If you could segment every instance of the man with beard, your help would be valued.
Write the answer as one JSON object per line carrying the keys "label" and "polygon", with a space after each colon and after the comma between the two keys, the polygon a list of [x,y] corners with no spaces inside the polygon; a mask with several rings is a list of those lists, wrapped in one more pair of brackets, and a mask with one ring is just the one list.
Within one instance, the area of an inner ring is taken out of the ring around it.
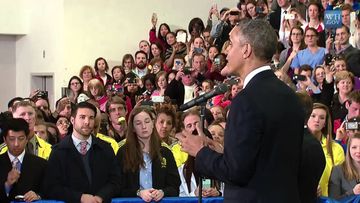
{"label": "man with beard", "polygon": [[136,67],[135,67],[134,72],[140,79],[148,73],[147,64],[148,63],[147,58],[147,54],[143,51],[140,50],[135,53],[135,63]]}
{"label": "man with beard", "polygon": [[44,182],[46,198],[61,200],[67,202],[111,202],[111,198],[116,196],[120,189],[120,169],[116,162],[114,153],[109,144],[99,139],[92,135],[94,128],[96,113],[96,106],[86,102],[81,102],[73,109],[71,117],[71,122],[73,126],[73,134],[64,138],[59,144],[55,146],[49,158],[48,167]]}

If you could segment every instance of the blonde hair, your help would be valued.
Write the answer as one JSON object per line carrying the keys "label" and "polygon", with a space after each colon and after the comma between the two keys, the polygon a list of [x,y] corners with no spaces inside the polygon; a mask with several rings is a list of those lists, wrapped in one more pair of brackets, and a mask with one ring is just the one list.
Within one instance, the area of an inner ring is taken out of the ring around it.
{"label": "blonde hair", "polygon": [[353,85],[354,83],[354,74],[348,71],[344,70],[342,71],[340,71],[335,74],[335,85],[337,86],[338,84],[341,80],[350,79]]}
{"label": "blonde hair", "polygon": [[103,96],[105,93],[105,88],[102,82],[98,79],[92,79],[89,81],[88,88],[89,90],[93,88],[97,88],[99,90],[98,95],[92,95],[95,96]]}
{"label": "blonde hair", "polygon": [[341,165],[341,166],[343,170],[344,176],[348,181],[355,180],[359,180],[360,178],[360,174],[358,173],[356,168],[354,164],[354,161],[351,156],[350,151],[352,140],[356,139],[360,139],[360,133],[356,133],[353,137],[349,137],[347,144],[347,148],[345,160]]}

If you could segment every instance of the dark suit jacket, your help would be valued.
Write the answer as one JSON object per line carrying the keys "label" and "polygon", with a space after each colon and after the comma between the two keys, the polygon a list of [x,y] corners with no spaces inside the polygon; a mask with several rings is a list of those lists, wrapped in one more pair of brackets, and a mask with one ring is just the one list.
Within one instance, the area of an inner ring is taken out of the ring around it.
{"label": "dark suit jacket", "polygon": [[[172,152],[167,148],[162,146],[160,151],[163,159],[166,159],[166,164],[160,162],[160,160],[153,160],[152,165],[152,183],[154,189],[163,189],[165,197],[175,197],[179,196],[179,192],[180,180],[178,171]],[[124,166],[125,148],[124,146],[119,149],[117,154],[117,158],[120,164],[120,169],[122,173],[122,179],[123,183],[121,184],[125,187],[121,191],[121,197],[136,197],[137,190],[140,188],[139,177],[139,171],[134,172],[124,172],[123,170]]]}
{"label": "dark suit jacket", "polygon": [[31,154],[25,153],[25,154],[21,168],[21,174],[18,182],[13,185],[11,191],[10,189],[9,197],[6,196],[6,192],[4,187],[4,183],[6,182],[9,171],[13,168],[7,153],[3,153],[5,154],[0,155],[0,181],[1,185],[0,194],[0,202],[5,202],[14,201],[15,195],[23,195],[31,190],[42,196],[40,191],[43,181],[43,175],[46,169],[47,161],[41,158]]}
{"label": "dark suit jacket", "polygon": [[281,22],[280,23],[281,19],[281,9],[279,6],[277,9],[269,14],[269,22],[272,27],[276,30],[279,31]]}
{"label": "dark suit jacket", "polygon": [[167,87],[164,93],[165,96],[168,96],[171,100],[175,100],[178,107],[182,105],[184,102],[184,97],[185,91],[184,86],[181,81],[177,81],[176,79],[173,79]]}
{"label": "dark suit jacket", "polygon": [[299,179],[299,188],[300,198],[302,203],[313,203],[317,202],[317,188],[321,177],[325,167],[326,162],[323,150],[321,145],[319,141],[311,134],[306,127],[304,130],[304,135],[302,149],[301,165],[300,165],[298,181]]}
{"label": "dark suit jacket", "polygon": [[71,136],[67,136],[58,144],[54,146],[48,162],[48,169],[45,178],[45,186],[46,194],[48,199],[55,199],[64,201],[68,203],[76,203],[80,202],[81,195],[85,193],[99,196],[103,198],[104,202],[108,202],[119,193],[121,187],[120,184],[121,183],[119,169],[113,150],[109,144],[93,136],[92,141],[92,145],[89,151],[88,150],[91,170],[91,185],[87,177],[81,155],[77,150],[73,143]]}
{"label": "dark suit jacket", "polygon": [[219,180],[225,182],[225,186],[224,197],[226,202],[260,202],[293,203],[300,202],[298,188],[298,183],[297,179],[301,152],[301,146],[303,134],[304,113],[298,99],[293,91],[285,84],[276,78],[275,74],[270,70],[266,70],[255,75],[246,86],[232,101],[225,131],[224,148],[224,154],[220,154],[213,151],[207,147],[202,148],[196,156],[196,169],[204,175],[217,178]]}
{"label": "dark suit jacket", "polygon": [[347,64],[347,69],[355,75],[355,76],[360,77],[360,50],[350,45],[347,49],[344,50],[341,54],[345,55],[346,60]]}

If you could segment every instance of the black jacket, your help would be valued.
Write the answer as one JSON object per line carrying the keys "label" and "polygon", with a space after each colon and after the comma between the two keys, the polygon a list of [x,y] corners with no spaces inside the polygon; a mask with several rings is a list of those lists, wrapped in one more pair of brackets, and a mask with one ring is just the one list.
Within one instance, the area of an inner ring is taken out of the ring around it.
{"label": "black jacket", "polygon": [[73,144],[72,136],[67,136],[58,144],[54,146],[48,162],[48,167],[45,179],[45,184],[46,198],[51,199],[55,199],[64,201],[68,203],[79,203],[82,194],[90,194],[100,196],[104,202],[111,202],[111,198],[116,197],[121,188],[121,180],[118,164],[115,158],[114,152],[109,144],[95,137],[92,137],[92,144],[88,152],[89,156],[91,173],[91,184],[87,177],[81,155]]}
{"label": "black jacket", "polygon": [[43,181],[43,174],[45,173],[47,161],[46,160],[26,152],[21,167],[21,172],[20,177],[17,182],[13,185],[8,198],[6,195],[4,184],[6,182],[9,171],[13,168],[9,158],[8,153],[3,153],[5,154],[0,155],[0,181],[1,185],[0,192],[0,202],[7,202],[14,201],[15,195],[23,195],[31,190],[38,194],[42,196],[41,192],[41,188]]}
{"label": "black jacket", "polygon": [[210,177],[214,177],[221,181],[225,182],[225,189],[224,194],[225,202],[258,202],[295,203],[300,202],[298,187],[298,175],[301,153],[301,147],[303,135],[304,113],[301,105],[295,93],[285,84],[276,78],[272,70],[266,70],[255,75],[246,86],[232,101],[225,131],[224,148],[224,154],[220,154],[213,151],[209,148],[205,147],[199,151],[196,157],[196,170],[202,174]]}
{"label": "black jacket", "polygon": [[[154,189],[163,189],[165,197],[175,197],[179,196],[179,192],[180,180],[178,171],[172,152],[167,148],[162,146],[160,152],[162,157],[162,161],[158,160],[153,160],[152,165],[152,185]],[[120,148],[116,156],[120,164],[120,170],[122,173],[122,184],[124,187],[121,191],[121,197],[136,197],[137,190],[140,188],[139,177],[139,171],[134,172],[124,172],[123,170],[124,166],[125,148],[124,146]]]}

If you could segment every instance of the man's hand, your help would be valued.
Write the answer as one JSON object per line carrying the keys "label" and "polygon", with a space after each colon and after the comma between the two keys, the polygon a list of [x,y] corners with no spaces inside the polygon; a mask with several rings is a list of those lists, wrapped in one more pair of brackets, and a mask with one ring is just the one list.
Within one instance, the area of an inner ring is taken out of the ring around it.
{"label": "man's hand", "polygon": [[202,196],[205,197],[216,197],[220,195],[219,191],[215,188],[206,188],[208,189],[203,189],[202,192]]}
{"label": "man's hand", "polygon": [[230,14],[230,10],[226,11],[223,15],[220,20],[224,22],[228,20]]}
{"label": "man's hand", "polygon": [[220,144],[220,143],[210,139],[211,138],[207,138],[207,146],[211,149],[217,152],[218,153],[224,154],[222,153],[224,153],[224,149],[223,145]]}
{"label": "man's hand", "polygon": [[102,203],[103,201],[103,199],[102,198],[98,196],[94,196],[95,199],[97,203]]}
{"label": "man's hand", "polygon": [[341,141],[345,138],[346,134],[346,131],[344,126],[345,122],[343,122],[340,127],[336,130],[336,136],[335,140]]}
{"label": "man's hand", "polygon": [[88,194],[82,194],[81,199],[81,203],[98,203],[96,198],[95,197],[95,196]]}
{"label": "man's hand", "polygon": [[7,186],[11,186],[15,183],[17,182],[20,177],[20,170],[19,172],[16,168],[12,168],[9,172],[7,178],[7,179],[5,183]]}
{"label": "man's hand", "polygon": [[153,200],[157,202],[161,200],[164,196],[164,192],[161,190],[154,189],[151,193]]}
{"label": "man's hand", "polygon": [[188,132],[184,130],[180,133],[176,135],[178,136],[176,137],[179,141],[180,147],[181,145],[181,150],[188,153],[190,155],[195,157],[200,150],[205,146],[206,142],[207,142],[206,137],[201,129],[200,128],[198,123],[196,126],[197,131],[199,135],[193,135]]}
{"label": "man's hand", "polygon": [[24,201],[27,202],[31,202],[37,200],[41,199],[40,198],[40,196],[33,191],[28,191],[28,192],[24,194]]}

